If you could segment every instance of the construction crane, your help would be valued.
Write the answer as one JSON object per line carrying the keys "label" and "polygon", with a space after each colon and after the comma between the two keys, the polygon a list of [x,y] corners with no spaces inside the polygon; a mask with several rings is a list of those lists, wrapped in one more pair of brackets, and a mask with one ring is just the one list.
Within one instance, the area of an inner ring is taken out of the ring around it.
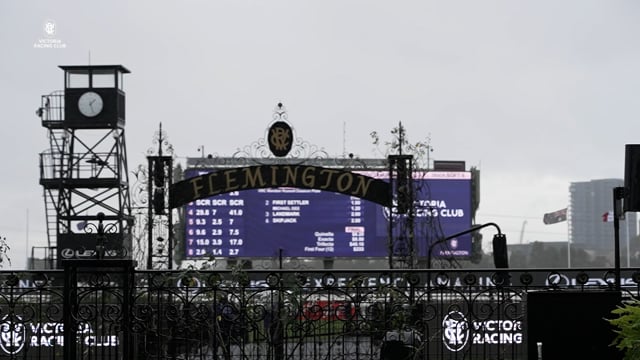
{"label": "construction crane", "polygon": [[523,238],[525,229],[527,222],[527,220],[524,220],[522,224],[522,225],[520,233],[519,244],[523,244]]}

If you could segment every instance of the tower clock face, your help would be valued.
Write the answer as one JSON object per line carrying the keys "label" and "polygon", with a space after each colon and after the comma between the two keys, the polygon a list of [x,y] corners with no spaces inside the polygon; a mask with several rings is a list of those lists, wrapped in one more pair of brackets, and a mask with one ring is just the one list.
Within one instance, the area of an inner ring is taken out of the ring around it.
{"label": "tower clock face", "polygon": [[87,117],[94,117],[98,115],[102,111],[103,107],[103,102],[102,97],[98,94],[92,91],[88,91],[81,95],[78,101],[78,108],[81,114]]}

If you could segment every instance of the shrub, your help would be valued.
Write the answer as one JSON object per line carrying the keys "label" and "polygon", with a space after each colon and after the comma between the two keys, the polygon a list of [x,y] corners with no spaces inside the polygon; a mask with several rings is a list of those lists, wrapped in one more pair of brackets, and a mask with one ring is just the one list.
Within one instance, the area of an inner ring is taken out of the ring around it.
{"label": "shrub", "polygon": [[609,323],[613,325],[616,329],[614,331],[617,335],[612,344],[625,353],[624,360],[640,359],[640,302],[637,298],[629,301],[624,301],[622,306],[619,306],[611,312],[618,317],[613,319],[608,319]]}

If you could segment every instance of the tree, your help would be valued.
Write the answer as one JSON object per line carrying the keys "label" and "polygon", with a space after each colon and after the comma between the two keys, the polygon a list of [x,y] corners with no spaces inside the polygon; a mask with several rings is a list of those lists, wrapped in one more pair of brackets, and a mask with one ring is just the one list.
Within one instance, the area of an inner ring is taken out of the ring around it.
{"label": "tree", "polygon": [[[393,138],[389,141],[384,141],[381,145],[380,137],[377,131],[372,131],[370,135],[377,151],[386,157],[392,153],[403,154],[410,154],[414,156],[415,165],[414,169],[429,169],[430,156],[429,156],[433,149],[430,144],[430,137],[428,136],[424,141],[420,141],[413,143],[409,142],[406,136],[406,130],[400,121],[398,126],[393,128],[390,132]],[[380,145],[385,148],[380,149]]]}
{"label": "tree", "polygon": [[614,326],[614,330],[616,337],[612,345],[624,352],[624,359],[627,360],[640,358],[640,327],[637,326],[640,322],[640,303],[636,298],[622,302],[624,303],[611,312],[616,316],[612,319],[607,319],[610,324]]}

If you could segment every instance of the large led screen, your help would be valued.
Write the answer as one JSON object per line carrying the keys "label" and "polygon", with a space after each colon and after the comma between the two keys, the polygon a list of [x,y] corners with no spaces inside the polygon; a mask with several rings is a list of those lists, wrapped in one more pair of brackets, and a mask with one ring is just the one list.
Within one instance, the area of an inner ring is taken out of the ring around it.
{"label": "large led screen", "polygon": [[[185,249],[187,258],[231,257],[272,257],[277,256],[294,257],[385,257],[389,255],[389,209],[367,200],[336,193],[312,189],[286,188],[268,188],[232,192],[190,202],[186,206],[186,244]],[[469,172],[414,172],[415,206],[414,226],[415,250],[418,256],[426,256],[431,244],[449,235],[469,229],[471,225],[471,176]],[[438,244],[432,248],[432,257],[465,257],[470,255],[471,245],[470,235],[466,235]],[[215,169],[187,169],[185,179],[209,173]],[[362,174],[381,179],[388,179],[388,171],[357,171]],[[401,217],[408,216],[395,214],[392,222],[396,224],[407,223]],[[400,226],[395,226],[394,236],[400,235]]]}

